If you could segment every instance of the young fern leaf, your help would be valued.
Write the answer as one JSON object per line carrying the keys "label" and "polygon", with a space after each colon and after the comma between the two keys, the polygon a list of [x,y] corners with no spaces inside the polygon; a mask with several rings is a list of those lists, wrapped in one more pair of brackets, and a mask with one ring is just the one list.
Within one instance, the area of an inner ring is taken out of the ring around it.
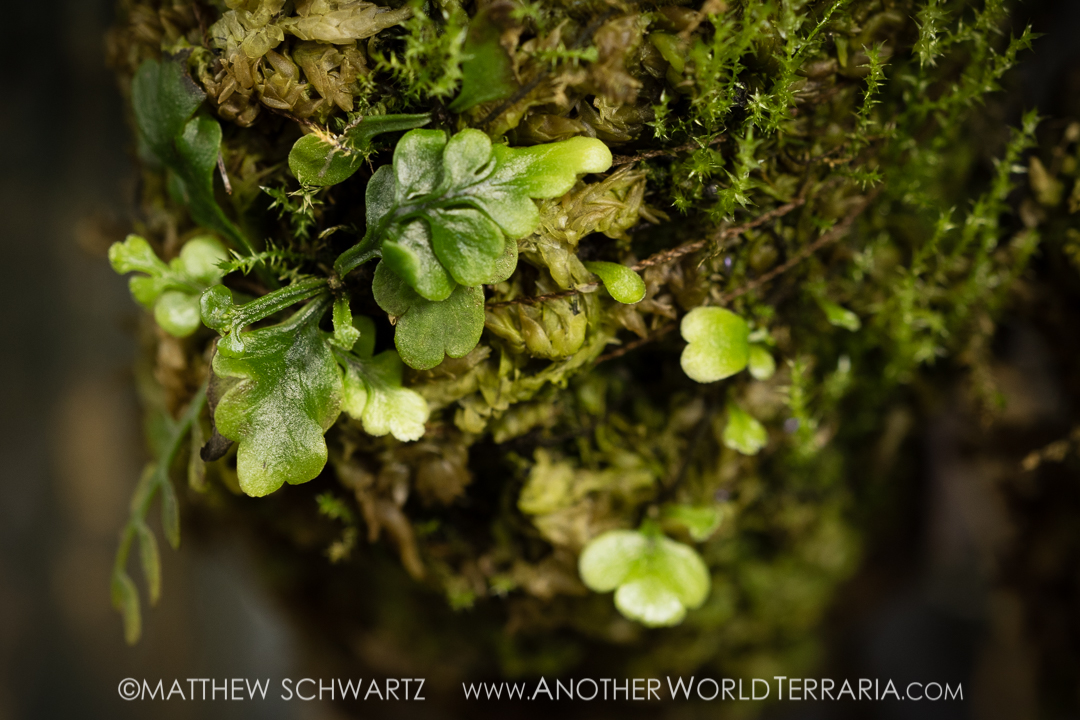
{"label": "young fern leaf", "polygon": [[710,383],[729,377],[743,370],[749,363],[750,348],[748,340],[749,328],[744,320],[730,311],[722,308],[701,306],[693,309],[683,319],[680,326],[682,337],[689,342],[681,356],[681,365],[685,373],[692,379],[701,383]]}
{"label": "young fern leaf", "polygon": [[595,592],[615,591],[615,605],[624,616],[650,627],[672,626],[681,623],[688,609],[701,607],[708,595],[712,581],[705,563],[693,548],[665,537],[656,529],[643,528],[643,531],[613,530],[594,538],[583,550],[579,559],[579,573],[585,585]]}
{"label": "young fern leaf", "polygon": [[723,519],[723,513],[720,507],[716,505],[703,505],[669,504],[662,508],[660,516],[661,523],[665,528],[669,525],[681,526],[695,542],[703,542],[709,539],[719,527]]}
{"label": "young fern leaf", "polygon": [[237,353],[220,346],[213,360],[213,371],[219,377],[234,380],[219,401],[214,414],[215,425],[222,435],[239,443],[237,455],[237,472],[241,489],[250,496],[263,496],[275,491],[285,483],[300,484],[315,478],[323,469],[327,458],[327,449],[323,434],[338,418],[342,396],[342,377],[329,343],[329,335],[319,328],[319,322],[331,302],[329,297],[323,294],[281,324],[244,333],[243,349]]}
{"label": "young fern leaf", "polygon": [[587,137],[524,148],[493,145],[485,133],[469,128],[449,138],[441,131],[415,129],[405,134],[396,147],[392,166],[383,166],[372,176],[367,188],[367,230],[363,241],[340,256],[334,266],[340,276],[379,254],[383,258],[376,273],[375,296],[382,309],[399,318],[395,342],[403,360],[416,369],[432,367],[442,361],[444,353],[458,358],[476,345],[483,327],[483,295],[479,285],[503,281],[516,267],[516,240],[534,231],[541,218],[534,199],[558,197],[571,189],[579,174],[605,171],[611,166],[612,154],[602,142]]}
{"label": "young fern leaf", "polygon": [[453,357],[463,357],[475,347],[482,334],[485,316],[483,290],[479,287],[455,286],[448,298],[440,302],[430,301],[413,291],[406,282],[389,269],[386,262],[380,262],[376,269],[372,287],[375,299],[381,308],[396,318],[395,343],[402,360],[415,369],[429,369],[441,363],[446,355]]}
{"label": "young fern leaf", "polygon": [[509,97],[517,87],[511,58],[500,43],[502,29],[496,20],[496,15],[505,12],[497,7],[494,11],[489,7],[479,11],[470,22],[463,49],[464,57],[462,64],[462,85],[460,93],[448,107],[450,111],[460,113],[479,104]]}
{"label": "young fern leaf", "polygon": [[138,69],[132,81],[132,103],[140,137],[154,157],[174,174],[181,186],[182,194],[196,224],[218,231],[235,246],[253,253],[253,248],[240,230],[225,214],[215,199],[213,177],[217,164],[222,135],[219,123],[208,115],[194,115],[206,96],[204,92],[188,77],[181,63],[175,60],[145,60]]}
{"label": "young fern leaf", "polygon": [[361,317],[357,319],[358,335],[368,341],[355,346],[354,352],[336,352],[344,371],[342,411],[362,422],[365,432],[376,437],[391,434],[400,441],[414,441],[423,436],[430,410],[426,401],[418,392],[402,387],[403,363],[396,352],[388,350],[373,357],[374,337],[374,324],[369,318]]}
{"label": "young fern leaf", "polygon": [[332,315],[334,331],[332,342],[336,347],[346,351],[352,350],[356,342],[361,337],[361,331],[354,326],[353,318],[348,297],[341,297],[334,300]]}
{"label": "young fern leaf", "polygon": [[127,571],[128,560],[134,543],[138,543],[140,563],[147,583],[148,595],[151,605],[155,604],[160,596],[161,584],[160,555],[157,543],[145,520],[156,493],[161,492],[162,525],[166,539],[174,549],[178,548],[180,540],[179,518],[176,496],[169,476],[169,472],[189,431],[198,424],[198,419],[205,405],[207,387],[203,386],[194,396],[180,419],[164,418],[165,434],[154,462],[146,466],[133,494],[129,518],[122,531],[112,572],[111,593],[114,608],[122,614],[126,641],[130,644],[136,643],[141,633],[141,614],[138,590]]}
{"label": "young fern leaf", "polygon": [[345,370],[344,385],[345,400],[343,408],[348,415],[361,421],[367,434],[378,437],[390,434],[400,441],[415,441],[423,436],[430,411],[426,400],[414,390],[402,387],[403,364],[396,351],[388,350],[361,363],[349,361]]}
{"label": "young fern leaf", "polygon": [[134,299],[145,307],[153,310],[156,322],[167,332],[176,337],[186,337],[195,332],[200,323],[200,295],[205,289],[218,283],[224,273],[218,266],[228,258],[225,249],[217,240],[210,237],[196,237],[186,243],[177,258],[167,265],[159,259],[145,239],[136,235],[129,235],[124,242],[114,243],[109,250],[109,260],[116,273],[138,272],[143,274],[130,278],[129,286]]}
{"label": "young fern leaf", "polygon": [[749,347],[748,360],[748,369],[752,377],[758,380],[764,381],[772,377],[775,372],[776,366],[775,360],[770,352],[766,347],[759,343],[751,343]]}
{"label": "young fern leaf", "polygon": [[379,134],[417,128],[430,122],[431,117],[428,113],[407,115],[388,115],[367,117],[338,136],[322,132],[312,133],[301,138],[293,145],[288,160],[290,170],[303,186],[328,186],[340,183],[352,176],[372,152],[372,141]]}
{"label": "young fern leaf", "polygon": [[323,292],[327,283],[326,279],[310,278],[271,292],[243,305],[234,305],[232,292],[223,285],[216,285],[205,291],[200,299],[200,310],[203,323],[223,336],[218,346],[220,352],[235,356],[244,352],[247,335],[241,332],[244,327],[266,318],[295,304],[313,297]]}
{"label": "young fern leaf", "polygon": [[412,130],[396,146],[392,168],[380,168],[369,182],[367,232],[362,243],[340,256],[334,268],[343,275],[380,250],[384,261],[419,294],[432,302],[446,299],[456,283],[469,287],[492,282],[499,272],[498,261],[504,255],[506,242],[528,235],[538,226],[541,215],[533,199],[556,198],[571,189],[579,174],[601,172],[611,167],[611,153],[602,142],[587,137],[524,148],[493,145],[485,133],[469,128],[448,139],[440,130]]}

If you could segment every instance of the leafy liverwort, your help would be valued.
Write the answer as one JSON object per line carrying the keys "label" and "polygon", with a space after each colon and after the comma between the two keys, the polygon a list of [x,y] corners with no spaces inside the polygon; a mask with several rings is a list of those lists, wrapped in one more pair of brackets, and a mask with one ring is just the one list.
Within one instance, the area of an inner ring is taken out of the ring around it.
{"label": "leafy liverwort", "polygon": [[197,392],[182,415],[177,420],[167,416],[160,417],[163,432],[158,446],[155,460],[145,467],[131,501],[128,521],[122,530],[112,572],[111,595],[113,606],[122,614],[125,638],[129,644],[135,644],[141,633],[141,611],[138,591],[127,569],[129,557],[134,543],[138,546],[139,558],[146,581],[150,605],[156,604],[161,592],[161,560],[157,541],[146,519],[154,497],[160,494],[161,525],[166,539],[174,550],[180,545],[180,520],[176,492],[168,475],[184,440],[198,425],[198,419],[206,403],[206,387],[202,386]]}
{"label": "leafy liverwort", "polygon": [[682,526],[694,541],[701,542],[711,537],[721,524],[722,516],[720,508],[715,505],[696,505],[672,504],[664,507],[661,514],[661,519],[665,524],[670,523]]}

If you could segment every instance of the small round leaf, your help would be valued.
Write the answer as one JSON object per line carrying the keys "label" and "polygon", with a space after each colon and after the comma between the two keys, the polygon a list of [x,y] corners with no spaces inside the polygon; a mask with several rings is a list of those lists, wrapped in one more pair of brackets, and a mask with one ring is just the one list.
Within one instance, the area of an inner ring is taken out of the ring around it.
{"label": "small round leaf", "polygon": [[711,578],[703,561],[694,549],[663,536],[634,531],[614,530],[597,537],[586,546],[579,559],[579,572],[584,583],[597,593],[616,589],[615,605],[623,615],[650,627],[675,625],[682,621],[687,610],[699,607],[707,597],[711,584]]}
{"label": "small round leaf", "polygon": [[649,576],[620,585],[615,595],[615,605],[623,615],[631,619],[636,620],[649,627],[658,627],[676,625],[684,619],[687,610],[675,593],[671,591],[663,581],[655,577]]}
{"label": "small round leaf", "polygon": [[681,364],[684,371],[693,380],[703,383],[714,382],[731,376],[745,368],[749,360],[748,326],[742,318],[726,309],[714,307],[696,307],[684,317],[680,327],[682,336],[689,343],[682,353]]}
{"label": "small round leaf", "polygon": [[154,307],[154,317],[158,325],[167,332],[175,337],[186,337],[194,333],[200,324],[200,299],[198,295],[173,290],[162,293],[158,298]]}
{"label": "small round leaf", "polygon": [[182,248],[178,258],[174,261],[177,270],[190,279],[207,286],[211,285],[219,281],[223,274],[219,264],[229,259],[223,244],[211,237],[202,236],[191,239]]}
{"label": "small round leaf", "polygon": [[748,369],[750,373],[755,379],[764,381],[770,378],[775,373],[776,363],[771,353],[762,345],[755,343],[750,345],[748,360]]}
{"label": "small round leaf", "polygon": [[581,554],[579,561],[579,572],[585,585],[596,592],[608,592],[617,588],[626,578],[639,558],[645,551],[647,540],[641,533],[634,531],[617,530],[608,532],[591,541]]}
{"label": "small round leaf", "polygon": [[600,278],[608,292],[614,299],[623,304],[633,304],[639,302],[646,296],[646,285],[640,275],[629,267],[616,263],[595,261],[597,262],[584,262],[585,267]]}
{"label": "small round leaf", "polygon": [[722,438],[725,445],[745,455],[755,455],[767,444],[767,432],[763,425],[749,414],[732,403],[728,408],[728,420]]}
{"label": "small round leaf", "polygon": [[838,327],[854,332],[861,328],[861,320],[856,314],[840,305],[824,299],[819,299],[819,304],[826,316],[827,321],[832,325]]}

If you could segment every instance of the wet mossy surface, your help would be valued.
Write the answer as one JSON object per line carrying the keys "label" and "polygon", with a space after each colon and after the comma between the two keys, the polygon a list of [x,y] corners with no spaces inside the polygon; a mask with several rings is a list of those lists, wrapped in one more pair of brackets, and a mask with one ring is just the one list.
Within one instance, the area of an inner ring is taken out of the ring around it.
{"label": "wet mossy surface", "polygon": [[[292,146],[305,133],[341,134],[365,115],[431,113],[431,128],[453,133],[472,127],[515,147],[585,137],[601,139],[615,155],[611,170],[585,176],[563,197],[539,200],[540,228],[518,242],[519,264],[510,279],[484,287],[485,329],[474,350],[429,369],[405,371],[404,384],[425,398],[432,412],[421,440],[372,437],[345,414],[326,432],[329,462],[318,479],[254,500],[239,494],[234,453],[206,465],[207,485],[183,503],[197,526],[240,523],[259,538],[269,581],[296,605],[301,623],[371,668],[393,657],[449,688],[464,677],[556,675],[587,666],[632,676],[708,671],[739,676],[797,675],[821,658],[817,630],[837,591],[856,572],[877,505],[867,486],[890,483],[908,426],[894,421],[944,371],[962,376],[973,413],[990,421],[1002,409],[991,369],[995,329],[1039,247],[1075,274],[1079,125],[1060,124],[1037,135],[1038,119],[1025,114],[1014,129],[979,118],[1031,36],[1010,23],[1007,3],[886,0],[670,3],[421,3],[384,8],[345,0],[232,0],[228,3],[124,1],[111,40],[111,59],[125,88],[145,60],[178,61],[207,97],[202,109],[222,125],[217,202],[261,252],[263,275],[233,271],[224,285],[251,298],[269,292],[268,281],[322,274],[364,234],[366,181],[392,158],[394,137],[375,143],[353,176],[327,188],[300,186],[286,162]],[[646,519],[699,552],[713,576],[709,597],[677,627],[649,630],[619,614],[609,596],[590,592],[578,576],[578,557],[587,543],[609,530],[637,528]],[[207,379],[213,332],[175,339],[147,324],[141,382],[149,416],[178,415]],[[728,309],[746,322],[759,367],[700,384],[684,373],[682,318],[702,306]],[[167,261],[201,232],[159,166],[144,163],[138,229]],[[394,326],[372,295],[373,267],[363,266],[339,279],[355,314],[372,317],[378,352],[393,347]],[[608,295],[584,264],[597,260],[632,267],[645,280],[645,299],[625,306]],[[720,525],[704,540],[664,513],[676,505],[713,509]]]}

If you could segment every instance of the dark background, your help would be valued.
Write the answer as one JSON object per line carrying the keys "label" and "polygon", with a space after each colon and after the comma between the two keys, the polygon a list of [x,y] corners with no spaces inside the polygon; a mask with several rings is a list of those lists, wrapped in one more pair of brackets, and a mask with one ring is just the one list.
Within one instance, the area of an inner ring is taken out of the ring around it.
{"label": "dark background", "polygon": [[[104,65],[103,37],[111,16],[110,1],[5,2],[0,121],[0,469],[0,718],[336,718],[343,711],[315,703],[123,703],[115,689],[122,678],[303,677],[318,644],[297,636],[282,609],[259,582],[242,538],[219,537],[211,547],[189,537],[178,554],[163,546],[163,600],[156,609],[144,608],[144,638],[129,649],[108,599],[109,570],[131,492],[145,458],[131,373],[137,308],[103,256],[109,242],[122,238],[135,190],[130,137],[112,75]],[[1026,495],[999,482],[1028,451],[1064,435],[1076,423],[1075,334],[1076,296],[1055,288],[1052,276],[1044,294],[1015,306],[999,334],[997,374],[1010,408],[995,429],[984,429],[960,400],[960,380],[940,370],[915,415],[893,415],[889,421],[913,429],[898,451],[904,475],[874,527],[864,569],[838,597],[826,630],[830,651],[821,676],[961,678],[966,702],[946,704],[781,705],[769,708],[769,717],[1078,718],[1077,626],[1080,617],[1076,474],[1050,475]],[[1051,118],[1078,114],[1080,2],[1025,3],[1018,13],[1045,34],[1009,81],[1007,98],[987,122],[1013,122],[1022,108],[1036,104]],[[444,717],[437,697],[429,699],[419,716]],[[1027,576],[1043,561],[1050,563],[1049,582]],[[1059,315],[1045,312],[1045,302],[1065,304]],[[1063,528],[1047,540],[1043,528]]]}

